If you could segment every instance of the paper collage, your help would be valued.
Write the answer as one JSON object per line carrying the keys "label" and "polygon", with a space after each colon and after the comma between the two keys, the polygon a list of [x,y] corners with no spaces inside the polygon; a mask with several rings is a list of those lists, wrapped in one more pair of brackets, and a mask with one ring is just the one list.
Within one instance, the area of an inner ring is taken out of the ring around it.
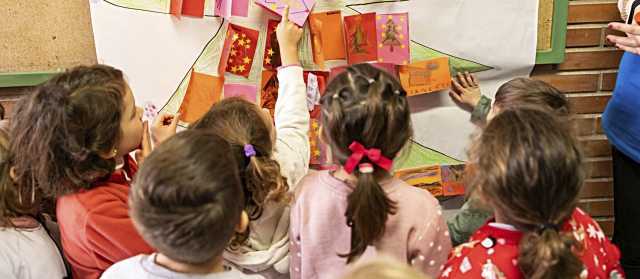
{"label": "paper collage", "polygon": [[463,182],[463,177],[465,166],[464,164],[458,164],[456,165],[436,165],[400,170],[396,171],[395,176],[403,180],[409,184],[429,191],[434,197],[446,196],[444,197],[465,195],[465,188]]}
{"label": "paper collage", "polygon": [[341,60],[346,59],[346,50],[344,42],[344,36],[342,19],[342,15],[340,11],[329,11],[331,12],[313,13],[309,17],[312,39],[319,41],[313,44],[314,59],[317,56],[322,56],[324,60]]}
{"label": "paper collage", "polygon": [[405,65],[410,62],[408,13],[386,14],[367,13],[367,14],[348,16],[344,18],[345,24],[348,60],[349,64],[368,62],[377,62],[390,63],[400,65]]}
{"label": "paper collage", "polygon": [[299,26],[302,27],[306,21],[314,6],[316,1],[314,0],[256,0],[255,3],[269,10],[270,11],[282,16],[285,6],[289,6],[289,20]]}
{"label": "paper collage", "polygon": [[270,70],[266,70],[262,72],[261,84],[260,105],[261,107],[270,111],[272,118],[274,117],[275,111],[275,105],[278,95],[279,84],[276,72]]}
{"label": "paper collage", "polygon": [[450,88],[451,84],[451,75],[449,65],[449,59],[445,57],[429,60],[416,62],[409,65],[404,65],[399,67],[399,75],[401,84],[409,96],[417,95],[434,92]]}
{"label": "paper collage", "polygon": [[219,16],[228,19],[232,16],[247,17],[248,15],[249,4],[249,0],[215,0],[214,13],[215,16]]}
{"label": "paper collage", "polygon": [[219,72],[221,76],[225,72],[227,72],[247,78],[250,74],[257,45],[259,35],[258,31],[233,24],[229,24],[228,27],[219,66]]}
{"label": "paper collage", "polygon": [[187,90],[183,101],[179,109],[180,115],[180,121],[188,123],[193,123],[202,117],[210,108],[214,104],[219,101],[221,96],[224,82],[224,77],[213,76],[192,71]]}
{"label": "paper collage", "polygon": [[265,42],[264,53],[263,68],[268,69],[274,70],[281,66],[281,62],[279,46],[276,35],[276,29],[280,21],[274,20],[269,20],[267,24],[266,43]]}

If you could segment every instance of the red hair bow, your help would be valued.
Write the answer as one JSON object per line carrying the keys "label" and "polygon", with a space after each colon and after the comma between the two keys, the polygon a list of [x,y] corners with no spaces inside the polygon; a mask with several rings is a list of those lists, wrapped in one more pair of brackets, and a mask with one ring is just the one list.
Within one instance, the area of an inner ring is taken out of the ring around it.
{"label": "red hair bow", "polygon": [[374,164],[388,171],[392,169],[392,160],[383,156],[380,149],[373,148],[367,149],[360,143],[354,140],[349,147],[352,153],[344,165],[344,169],[350,174],[354,171],[356,167],[365,156]]}

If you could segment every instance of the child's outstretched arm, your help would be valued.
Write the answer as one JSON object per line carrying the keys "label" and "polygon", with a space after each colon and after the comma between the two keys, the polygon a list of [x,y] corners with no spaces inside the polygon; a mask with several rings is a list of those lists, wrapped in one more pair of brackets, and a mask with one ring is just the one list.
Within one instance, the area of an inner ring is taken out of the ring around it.
{"label": "child's outstretched arm", "polygon": [[471,118],[472,122],[477,123],[484,122],[491,108],[491,99],[481,94],[481,90],[479,86],[479,83],[474,75],[466,72],[464,74],[458,73],[456,78],[452,78],[452,91],[449,92],[450,97],[464,109],[472,112]]}
{"label": "child's outstretched arm", "polygon": [[302,35],[302,29],[298,27],[288,19],[288,7],[286,7],[281,23],[277,27],[276,33],[280,48],[283,67],[279,68],[278,73],[279,86],[278,97],[275,108],[276,146],[276,159],[281,166],[283,175],[288,178],[291,191],[299,180],[307,173],[310,155],[309,139],[308,135],[310,118],[306,102],[306,88],[303,78],[303,68],[299,65],[298,50],[298,43]]}

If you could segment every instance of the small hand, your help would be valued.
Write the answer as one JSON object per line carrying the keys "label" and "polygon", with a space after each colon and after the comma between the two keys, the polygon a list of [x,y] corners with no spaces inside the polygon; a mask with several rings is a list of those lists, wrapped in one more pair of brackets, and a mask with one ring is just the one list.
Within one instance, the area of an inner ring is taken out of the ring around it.
{"label": "small hand", "polygon": [[456,79],[452,79],[452,89],[449,93],[450,97],[455,101],[460,104],[463,108],[467,110],[472,111],[479,101],[481,97],[481,90],[478,82],[475,76],[467,72],[463,73],[465,74],[458,73]]}
{"label": "small hand", "polygon": [[143,125],[143,132],[142,139],[141,148],[135,151],[135,156],[136,162],[140,165],[141,165],[145,158],[150,154],[152,150],[149,132],[148,126],[148,122],[144,120]]}
{"label": "small hand", "polygon": [[156,117],[153,124],[151,128],[151,133],[154,145],[158,145],[159,144],[170,137],[176,134],[177,126],[179,118],[179,114],[175,115],[170,114],[166,113],[162,113],[162,114]]}
{"label": "small hand", "polygon": [[282,19],[276,29],[276,34],[277,38],[280,48],[282,64],[284,66],[299,64],[298,51],[298,43],[302,36],[302,29],[289,20],[289,8],[290,7],[286,6],[283,14]]}

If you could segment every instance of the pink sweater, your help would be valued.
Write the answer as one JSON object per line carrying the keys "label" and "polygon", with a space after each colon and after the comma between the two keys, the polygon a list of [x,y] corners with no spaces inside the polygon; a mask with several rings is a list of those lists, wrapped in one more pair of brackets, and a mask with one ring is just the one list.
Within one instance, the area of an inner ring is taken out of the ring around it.
{"label": "pink sweater", "polygon": [[[311,279],[316,278],[340,278],[346,270],[346,259],[337,255],[347,253],[350,249],[351,230],[346,224],[345,212],[347,205],[347,196],[353,190],[351,186],[335,178],[327,171],[309,174],[300,183],[295,202],[291,210],[291,253],[291,278]],[[374,254],[382,254],[394,257],[413,266],[431,276],[437,276],[446,260],[451,247],[449,234],[438,202],[429,192],[411,186],[395,178],[382,185],[388,197],[397,203],[397,213],[388,217],[384,236],[368,249],[362,259]]]}

